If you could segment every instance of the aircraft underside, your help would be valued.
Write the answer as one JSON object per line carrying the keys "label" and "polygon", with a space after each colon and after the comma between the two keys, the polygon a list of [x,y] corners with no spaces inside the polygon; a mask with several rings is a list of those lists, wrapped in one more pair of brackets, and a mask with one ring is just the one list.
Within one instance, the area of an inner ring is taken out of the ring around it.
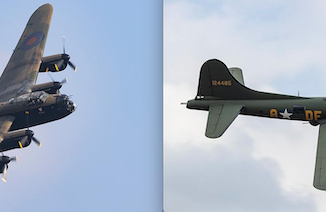
{"label": "aircraft underside", "polygon": [[15,121],[12,125],[9,131],[11,131],[30,127],[50,122],[60,119],[65,117],[71,113],[72,112],[68,110],[66,106],[56,105],[49,105],[51,106],[41,107],[36,108],[29,110],[28,110],[27,114],[26,111],[23,111],[13,114],[15,117]]}

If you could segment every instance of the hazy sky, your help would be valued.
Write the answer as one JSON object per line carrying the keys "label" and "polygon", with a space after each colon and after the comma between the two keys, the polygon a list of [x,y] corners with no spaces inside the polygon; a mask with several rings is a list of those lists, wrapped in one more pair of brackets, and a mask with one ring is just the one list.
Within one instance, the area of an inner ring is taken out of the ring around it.
{"label": "hazy sky", "polygon": [[318,128],[301,122],[274,120],[244,116],[239,116],[220,139],[209,139],[204,136],[208,112],[189,110],[179,104],[194,98],[197,91],[200,66],[207,60],[214,58],[222,60],[229,67],[241,67],[246,85],[253,89],[294,95],[311,96],[325,96],[326,64],[326,28],[325,24],[326,18],[324,10],[326,3],[322,1],[260,1],[256,0],[242,1],[222,1],[166,0],[164,6],[164,206],[166,212],[177,212],[181,211],[194,212],[203,211],[207,212],[226,211],[230,212],[281,211],[326,211],[325,203],[326,193],[315,189],[313,183]]}
{"label": "hazy sky", "polygon": [[[162,207],[162,58],[162,2],[146,0],[144,1],[56,1],[51,3],[54,9],[44,56],[62,53],[62,35],[66,35],[66,52],[71,55],[71,61],[79,67],[76,74],[68,67],[65,72],[51,74],[57,80],[61,80],[65,77],[69,77],[69,83],[62,88],[61,92],[73,96],[72,100],[76,102],[78,107],[76,112],[64,119],[34,128],[35,136],[44,143],[41,149],[32,143],[27,149],[5,152],[10,156],[18,156],[19,162],[9,164],[7,183],[0,183],[1,197],[1,211],[11,212],[22,211],[121,211],[131,211],[148,212],[161,211]],[[2,34],[0,38],[0,68],[3,70],[30,16],[38,7],[47,2],[36,1],[6,1],[1,3],[0,24]],[[40,74],[38,83],[47,82],[51,80],[47,75]]]}

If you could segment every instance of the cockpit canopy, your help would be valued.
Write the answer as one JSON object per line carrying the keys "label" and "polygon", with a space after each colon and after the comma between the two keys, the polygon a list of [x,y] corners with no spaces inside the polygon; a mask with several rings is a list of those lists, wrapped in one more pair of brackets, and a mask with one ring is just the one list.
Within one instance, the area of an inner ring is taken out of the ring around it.
{"label": "cockpit canopy", "polygon": [[19,106],[29,106],[40,105],[44,103],[48,97],[48,95],[46,92],[42,91],[35,91],[37,92],[29,93],[25,94],[15,98],[10,99],[9,102],[11,104]]}

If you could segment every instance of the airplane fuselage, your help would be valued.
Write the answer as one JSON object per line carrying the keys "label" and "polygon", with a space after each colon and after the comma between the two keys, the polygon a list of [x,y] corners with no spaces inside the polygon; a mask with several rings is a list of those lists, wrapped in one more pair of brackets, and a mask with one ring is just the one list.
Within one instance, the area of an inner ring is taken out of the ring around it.
{"label": "airplane fuselage", "polygon": [[22,94],[23,98],[20,97],[14,98],[8,101],[0,103],[0,116],[5,116],[10,115],[16,118],[12,125],[9,131],[17,130],[42,124],[60,119],[74,112],[76,108],[76,104],[71,101],[67,95],[59,94],[47,94],[44,92],[33,92],[36,93],[42,93],[47,97],[42,101],[37,102],[37,99],[31,99],[30,94],[23,95]]}
{"label": "airplane fuselage", "polygon": [[239,114],[278,119],[308,121],[311,125],[315,126],[319,125],[318,141],[317,145],[316,162],[313,186],[318,189],[322,190],[326,190],[326,98],[320,97],[302,97],[256,91],[245,86],[241,69],[237,68],[229,68],[222,62],[216,59],[212,59],[205,62],[202,66],[200,72],[197,94],[195,99],[187,101],[187,108],[191,109],[204,110],[209,111],[207,121],[205,136],[209,138],[220,138]]}
{"label": "airplane fuselage", "polygon": [[63,118],[67,116],[73,112],[72,110],[67,108],[67,105],[62,105],[54,103],[50,105],[37,107],[38,108],[33,108],[28,110],[28,114],[26,114],[26,110],[18,112],[12,115],[16,116],[15,117],[15,121],[12,125],[9,131],[11,131],[21,129],[38,125],[50,122]]}
{"label": "airplane fuselage", "polygon": [[187,108],[192,109],[204,110],[208,111],[210,106],[215,105],[244,105],[239,114],[247,115],[263,117],[285,119],[292,120],[309,121],[312,125],[318,124],[318,120],[326,119],[326,99],[321,97],[306,98],[298,97],[297,99],[293,99],[285,100],[287,99],[277,100],[274,99],[270,100],[218,100],[208,99],[210,100],[203,99],[189,100],[187,104]]}

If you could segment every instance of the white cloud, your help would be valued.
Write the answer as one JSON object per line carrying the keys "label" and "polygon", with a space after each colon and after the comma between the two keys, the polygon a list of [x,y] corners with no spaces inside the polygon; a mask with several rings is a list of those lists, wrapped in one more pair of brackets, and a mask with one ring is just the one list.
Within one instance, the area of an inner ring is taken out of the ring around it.
{"label": "white cloud", "polygon": [[312,187],[318,128],[296,122],[239,116],[223,136],[218,139],[209,139],[204,136],[207,116],[207,112],[189,110],[179,104],[194,97],[197,91],[199,71],[201,64],[211,58],[219,58],[229,66],[238,66],[242,68],[247,86],[260,90],[293,94],[299,89],[307,93],[315,94],[323,88],[323,80],[326,76],[321,70],[326,69],[324,44],[325,28],[321,27],[326,17],[318,8],[323,4],[318,2],[311,3],[301,2],[297,4],[280,1],[247,1],[243,3],[239,1],[204,1],[200,3],[192,3],[185,1],[166,1],[164,8],[164,157],[165,207],[166,211],[266,211],[266,207],[273,211],[322,211],[326,209],[322,201],[326,194],[317,190]]}

